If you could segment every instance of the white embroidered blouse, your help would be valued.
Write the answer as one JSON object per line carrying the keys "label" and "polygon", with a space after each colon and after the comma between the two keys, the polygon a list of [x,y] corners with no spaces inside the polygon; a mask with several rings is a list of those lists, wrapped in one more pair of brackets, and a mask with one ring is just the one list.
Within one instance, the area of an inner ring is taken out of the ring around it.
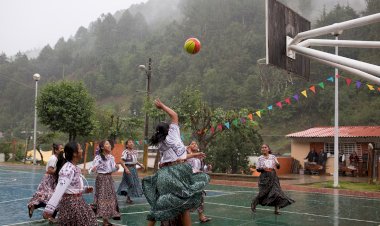
{"label": "white embroidered blouse", "polygon": [[188,161],[187,162],[191,165],[193,169],[193,173],[201,172],[202,170],[202,164],[201,159],[197,158],[190,158],[186,160]]}
{"label": "white embroidered blouse", "polygon": [[91,169],[89,172],[90,174],[92,171],[96,171],[98,173],[104,174],[111,173],[117,171],[116,165],[114,157],[110,154],[106,155],[105,156],[106,160],[103,160],[100,155],[98,155],[94,158]]}
{"label": "white embroidered blouse", "polygon": [[130,165],[137,164],[138,160],[138,152],[136,150],[132,150],[126,149],[122,152],[121,160],[122,159],[126,165]]}
{"label": "white embroidered blouse", "polygon": [[187,154],[186,150],[186,146],[183,143],[180,136],[180,130],[178,125],[173,123],[169,125],[169,129],[168,134],[165,140],[158,145],[158,150],[159,150],[162,157],[161,158],[161,163],[171,162],[175,161],[179,159],[186,159]]}
{"label": "white embroidered blouse", "polygon": [[268,158],[265,158],[262,154],[258,159],[258,160],[256,168],[261,168],[261,169],[265,168],[269,168],[274,169],[276,168],[276,164],[278,164],[278,161],[275,155],[270,154],[269,153]]}
{"label": "white embroidered blouse", "polygon": [[51,167],[55,169],[56,167],[57,162],[58,160],[56,156],[54,155],[52,155],[49,159],[47,164],[46,167],[46,171],[48,171],[49,167]]}
{"label": "white embroidered blouse", "polygon": [[86,187],[84,186],[82,177],[81,170],[79,167],[74,165],[70,162],[66,162],[62,168],[59,173],[58,183],[54,192],[48,203],[45,208],[45,212],[52,214],[57,207],[59,203],[59,202],[64,194],[78,194],[83,193]]}

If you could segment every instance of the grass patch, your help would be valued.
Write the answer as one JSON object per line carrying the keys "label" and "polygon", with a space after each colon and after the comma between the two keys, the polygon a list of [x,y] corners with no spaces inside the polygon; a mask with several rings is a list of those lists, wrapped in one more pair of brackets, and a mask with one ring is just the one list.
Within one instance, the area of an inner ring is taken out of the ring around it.
{"label": "grass patch", "polygon": [[[378,184],[370,184],[362,182],[354,182],[342,181],[338,183],[340,185],[339,189],[345,189],[359,191],[365,191],[376,192],[380,192],[380,185]],[[334,188],[333,183],[333,181],[329,181],[325,182],[321,182],[310,184],[311,187],[322,188]]]}

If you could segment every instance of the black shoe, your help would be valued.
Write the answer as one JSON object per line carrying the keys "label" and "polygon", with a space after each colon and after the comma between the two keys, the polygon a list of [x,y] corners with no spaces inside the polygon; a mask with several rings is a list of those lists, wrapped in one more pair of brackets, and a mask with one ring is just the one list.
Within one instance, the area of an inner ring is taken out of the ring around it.
{"label": "black shoe", "polygon": [[251,206],[251,208],[252,212],[256,212],[256,206],[252,201]]}
{"label": "black shoe", "polygon": [[30,218],[33,216],[34,209],[34,205],[30,206],[28,206],[28,214]]}

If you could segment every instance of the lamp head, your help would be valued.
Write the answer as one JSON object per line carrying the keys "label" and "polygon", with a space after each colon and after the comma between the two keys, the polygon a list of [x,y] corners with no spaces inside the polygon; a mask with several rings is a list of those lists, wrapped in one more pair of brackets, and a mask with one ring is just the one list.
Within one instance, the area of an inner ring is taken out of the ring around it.
{"label": "lamp head", "polygon": [[146,69],[145,65],[139,65],[138,68],[143,71],[146,71]]}
{"label": "lamp head", "polygon": [[40,79],[40,75],[37,73],[33,75],[33,78],[35,81],[39,81]]}

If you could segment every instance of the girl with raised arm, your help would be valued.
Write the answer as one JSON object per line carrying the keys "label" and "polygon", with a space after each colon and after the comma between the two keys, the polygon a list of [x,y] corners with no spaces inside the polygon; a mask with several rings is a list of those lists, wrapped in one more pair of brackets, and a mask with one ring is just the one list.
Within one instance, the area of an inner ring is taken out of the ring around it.
{"label": "girl with raised arm", "polygon": [[162,122],[157,125],[156,130],[149,142],[153,145],[157,145],[161,155],[161,167],[155,175],[145,177],[142,182],[142,188],[147,200],[151,207],[150,212],[147,217],[148,222],[148,226],[154,226],[156,221],[169,221],[174,219],[180,215],[182,225],[187,226],[191,226],[190,210],[198,208],[201,203],[202,192],[209,181],[209,176],[204,173],[200,173],[194,174],[191,165],[185,162],[187,156],[186,147],[183,143],[180,137],[180,130],[178,124],[178,117],[177,113],[157,99],[154,102],[157,108],[162,110],[170,116],[171,120],[171,124]]}

